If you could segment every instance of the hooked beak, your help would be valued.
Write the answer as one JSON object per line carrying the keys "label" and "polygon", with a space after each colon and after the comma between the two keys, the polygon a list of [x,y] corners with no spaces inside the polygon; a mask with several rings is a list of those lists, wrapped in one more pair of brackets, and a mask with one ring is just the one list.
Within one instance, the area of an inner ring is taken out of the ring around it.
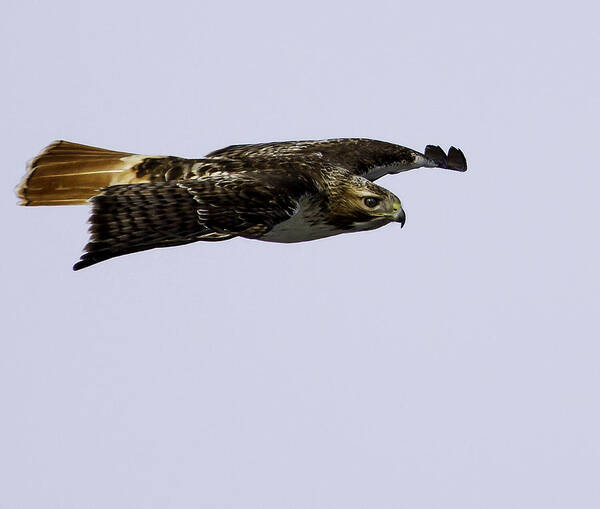
{"label": "hooked beak", "polygon": [[401,228],[403,227],[406,221],[406,215],[403,209],[401,207],[400,210],[396,213],[395,217],[395,221],[400,223],[401,224]]}

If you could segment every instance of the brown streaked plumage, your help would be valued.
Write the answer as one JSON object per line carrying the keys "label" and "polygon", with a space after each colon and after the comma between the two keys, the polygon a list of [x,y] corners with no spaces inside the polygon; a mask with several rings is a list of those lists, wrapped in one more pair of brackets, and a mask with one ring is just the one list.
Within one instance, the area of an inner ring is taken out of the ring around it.
{"label": "brown streaked plumage", "polygon": [[53,142],[29,163],[27,175],[16,190],[22,206],[92,203],[90,240],[80,261],[73,268],[77,270],[113,257],[157,247],[174,246],[202,240],[211,241],[242,237],[277,242],[296,242],[321,238],[342,233],[374,229],[394,221],[404,224],[405,216],[398,197],[372,182],[385,174],[396,173],[419,167],[435,167],[466,171],[466,161],[461,151],[452,147],[447,154],[439,147],[429,145],[423,154],[405,147],[375,140],[344,138],[316,141],[280,142],[250,145],[234,145],[211,153],[199,160],[167,156],[147,156],[98,148],[62,141]]}

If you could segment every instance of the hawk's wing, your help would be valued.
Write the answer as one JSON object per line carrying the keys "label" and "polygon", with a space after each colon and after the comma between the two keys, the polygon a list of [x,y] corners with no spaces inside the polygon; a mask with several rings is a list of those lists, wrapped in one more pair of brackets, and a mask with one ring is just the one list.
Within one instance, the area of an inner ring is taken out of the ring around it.
{"label": "hawk's wing", "polygon": [[385,161],[381,163],[377,163],[366,168],[362,168],[357,172],[372,182],[388,174],[395,174],[422,167],[446,169],[463,172],[467,170],[467,165],[465,157],[461,150],[451,146],[447,155],[440,146],[427,145],[424,154],[401,146],[406,152],[403,156],[391,161]]}
{"label": "hawk's wing", "polygon": [[154,248],[179,245],[202,240],[225,240],[236,236],[257,237],[267,232],[277,224],[288,219],[296,212],[299,198],[310,189],[288,175],[262,175],[256,172],[235,174],[219,172],[192,180],[109,186],[91,200],[92,208],[90,233],[91,237],[80,260],[73,268],[77,270],[116,256]]}
{"label": "hawk's wing", "polygon": [[304,161],[313,161],[317,164],[327,163],[345,168],[352,173],[373,181],[385,175],[397,173],[421,167],[440,168],[466,172],[467,166],[463,152],[452,146],[447,154],[438,146],[428,145],[423,153],[406,147],[376,140],[357,138],[339,138],[337,139],[278,142],[256,144],[234,145],[209,153],[206,158],[241,160],[254,160],[256,165],[261,160],[275,160],[292,157]]}
{"label": "hawk's wing", "polygon": [[264,234],[277,224],[290,218],[296,212],[300,197],[310,190],[306,187],[299,185],[292,175],[263,174],[259,172],[231,173],[219,173],[206,174],[197,180],[181,181],[176,184],[188,192],[195,202],[199,223],[213,232],[231,234],[247,237],[255,237]]}

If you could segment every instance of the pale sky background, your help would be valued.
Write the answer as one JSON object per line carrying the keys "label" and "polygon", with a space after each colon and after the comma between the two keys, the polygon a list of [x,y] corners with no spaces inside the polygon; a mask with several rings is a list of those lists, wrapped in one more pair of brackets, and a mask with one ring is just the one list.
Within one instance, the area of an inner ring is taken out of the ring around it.
{"label": "pale sky background", "polygon": [[[0,508],[460,508],[600,508],[599,155],[599,13],[593,2],[362,2],[94,2],[3,1],[0,19],[3,183],[0,202],[2,222],[2,339],[0,343]],[[132,152],[195,157],[232,143],[347,136],[371,137],[422,149],[428,144],[462,147],[470,164],[467,174],[424,169],[379,180],[403,200],[408,224],[302,244],[280,245],[241,240],[156,250],[118,258],[76,273],[70,270],[87,239],[87,207],[19,208],[14,193],[28,160],[55,138]]]}

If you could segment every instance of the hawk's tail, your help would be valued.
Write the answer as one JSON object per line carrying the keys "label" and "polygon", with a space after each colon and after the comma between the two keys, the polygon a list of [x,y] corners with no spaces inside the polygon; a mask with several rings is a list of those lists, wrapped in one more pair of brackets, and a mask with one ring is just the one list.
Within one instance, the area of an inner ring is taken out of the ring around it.
{"label": "hawk's tail", "polygon": [[21,205],[64,205],[85,203],[106,186],[150,181],[144,171],[139,171],[140,165],[144,160],[162,158],[158,156],[143,156],[130,153],[120,152],[73,143],[60,140],[51,144],[29,162],[27,174],[16,190]]}

